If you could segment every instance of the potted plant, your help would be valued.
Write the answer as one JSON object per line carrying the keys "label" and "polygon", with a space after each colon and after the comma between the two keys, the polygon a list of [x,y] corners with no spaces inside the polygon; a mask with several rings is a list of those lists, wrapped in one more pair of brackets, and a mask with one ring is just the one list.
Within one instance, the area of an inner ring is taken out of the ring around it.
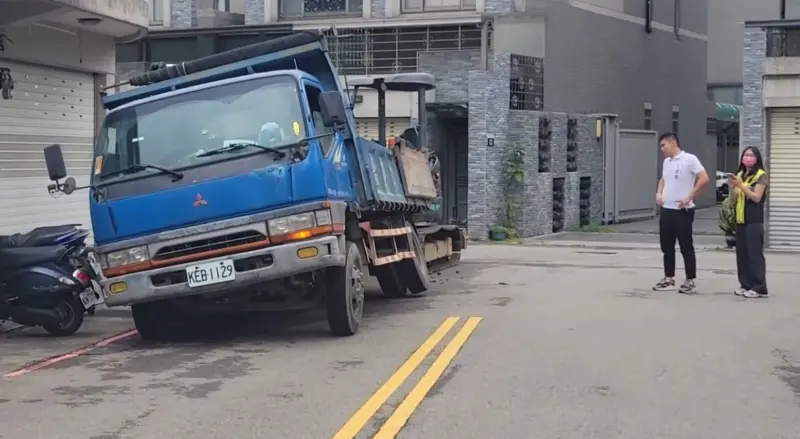
{"label": "potted plant", "polygon": [[525,178],[525,153],[523,148],[519,146],[512,146],[509,152],[509,155],[504,172],[505,181],[503,194],[504,198],[502,207],[499,213],[500,221],[490,229],[490,238],[494,241],[519,240],[520,236],[517,230],[517,220],[519,216],[520,207],[517,202],[516,197]]}
{"label": "potted plant", "polygon": [[735,199],[735,197],[728,195],[721,203],[718,221],[718,225],[725,235],[725,240],[727,248],[734,248],[736,244]]}
{"label": "potted plant", "polygon": [[507,227],[500,225],[495,225],[490,229],[489,236],[491,240],[496,241],[505,241],[509,236],[509,231]]}

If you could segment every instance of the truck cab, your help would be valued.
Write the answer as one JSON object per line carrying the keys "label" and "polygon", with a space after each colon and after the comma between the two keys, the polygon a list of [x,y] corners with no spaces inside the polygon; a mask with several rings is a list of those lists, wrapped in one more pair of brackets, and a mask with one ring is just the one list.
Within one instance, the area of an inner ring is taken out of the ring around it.
{"label": "truck cab", "polygon": [[[414,151],[396,152],[357,136],[350,103],[328,58],[322,35],[302,33],[194,61],[150,71],[129,81],[138,88],[103,97],[107,113],[97,139],[89,187],[89,203],[96,248],[103,275],[101,284],[108,307],[131,305],[137,329],[144,338],[161,339],[179,335],[209,312],[267,311],[303,309],[325,302],[332,333],[350,336],[358,330],[364,306],[364,277],[371,273],[391,281],[394,295],[409,288],[396,279],[411,269],[418,282],[411,287],[417,293],[427,288],[426,242],[404,219],[405,212],[427,211],[436,195],[425,158]],[[53,191],[74,192],[74,179],[67,178],[60,147],[54,144],[45,150]],[[385,251],[387,237],[392,241],[393,250]],[[433,249],[432,256],[452,256]],[[463,241],[462,231],[454,234]]]}

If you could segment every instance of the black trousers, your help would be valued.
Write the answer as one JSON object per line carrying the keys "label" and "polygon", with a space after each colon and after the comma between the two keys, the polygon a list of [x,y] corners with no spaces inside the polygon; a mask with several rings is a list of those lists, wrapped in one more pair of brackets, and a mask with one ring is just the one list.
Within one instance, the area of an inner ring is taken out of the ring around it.
{"label": "black trousers", "polygon": [[666,277],[670,278],[675,276],[676,264],[675,245],[676,239],[684,260],[686,279],[696,279],[696,258],[693,243],[693,233],[692,229],[695,213],[694,209],[668,209],[662,208],[659,223],[660,244],[663,254],[664,273]]}
{"label": "black trousers", "polygon": [[753,223],[751,224],[737,225],[736,234],[736,254],[738,278],[742,288],[762,294],[768,294],[766,280],[766,265],[763,248],[764,248],[764,233],[763,224],[759,223]]}

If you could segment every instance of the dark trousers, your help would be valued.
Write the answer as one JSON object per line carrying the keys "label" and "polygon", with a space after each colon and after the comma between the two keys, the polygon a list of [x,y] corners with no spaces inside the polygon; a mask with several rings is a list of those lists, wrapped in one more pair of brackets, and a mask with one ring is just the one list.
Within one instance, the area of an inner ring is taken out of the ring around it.
{"label": "dark trousers", "polygon": [[666,209],[662,208],[659,223],[660,244],[663,254],[664,273],[666,277],[670,278],[674,277],[676,268],[675,245],[677,239],[679,247],[684,260],[686,279],[696,279],[696,258],[693,243],[693,233],[692,229],[695,213],[694,209]]}
{"label": "dark trousers", "polygon": [[754,291],[761,294],[767,294],[766,275],[766,265],[763,248],[764,248],[764,233],[763,224],[759,223],[754,223],[750,224],[737,225],[736,234],[736,254],[738,278],[742,288]]}

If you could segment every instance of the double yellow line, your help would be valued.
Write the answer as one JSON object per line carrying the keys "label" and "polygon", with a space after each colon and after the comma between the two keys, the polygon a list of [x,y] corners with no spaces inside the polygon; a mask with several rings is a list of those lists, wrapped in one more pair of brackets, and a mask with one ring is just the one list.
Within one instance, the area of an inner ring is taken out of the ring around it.
{"label": "double yellow line", "polygon": [[[429,355],[459,321],[460,317],[448,317],[419,347],[407,360],[357,411],[332,438],[335,439],[353,439],[363,429],[366,424]],[[453,359],[480,323],[482,317],[470,317],[458,332],[446,346],[425,374],[396,409],[389,419],[385,422],[373,439],[393,439],[407,422],[410,417],[444,372]]]}

